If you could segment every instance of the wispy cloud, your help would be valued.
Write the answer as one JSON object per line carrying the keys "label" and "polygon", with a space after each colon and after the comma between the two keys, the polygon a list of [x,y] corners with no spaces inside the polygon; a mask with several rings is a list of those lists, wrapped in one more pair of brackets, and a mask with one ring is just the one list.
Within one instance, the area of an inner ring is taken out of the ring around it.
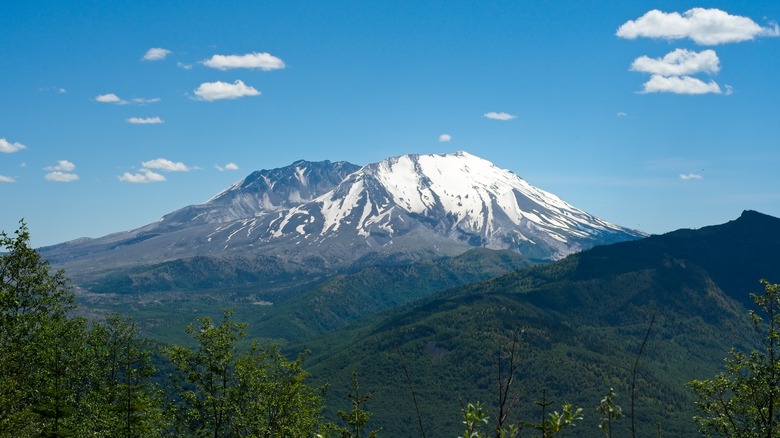
{"label": "wispy cloud", "polygon": [[56,165],[52,166],[48,166],[43,169],[49,171],[60,171],[69,172],[73,171],[77,167],[73,163],[66,160],[59,160]]}
{"label": "wispy cloud", "polygon": [[130,101],[121,98],[113,93],[107,93],[95,97],[95,101],[102,103],[111,103],[119,105],[126,105],[132,103],[132,104],[143,105],[151,103],[161,102],[161,98],[133,98],[129,100]]}
{"label": "wispy cloud", "polygon": [[247,96],[256,96],[261,94],[261,92],[250,86],[245,85],[241,80],[237,80],[232,84],[220,81],[203,83],[193,92],[199,99],[207,101],[213,101],[227,99],[235,99]]}
{"label": "wispy cloud", "polygon": [[145,118],[137,117],[132,117],[127,119],[127,122],[131,124],[161,124],[165,122],[159,117],[149,117]]}
{"label": "wispy cloud", "polygon": [[222,166],[218,165],[215,165],[215,168],[221,172],[226,171],[234,171],[239,169],[239,166],[232,162],[230,162]]}
{"label": "wispy cloud", "polygon": [[615,114],[617,115],[615,116],[620,117],[627,117],[628,114],[624,112],[619,112]]}
{"label": "wispy cloud", "polygon": [[167,180],[163,175],[156,173],[151,170],[145,168],[141,168],[138,173],[134,173],[126,172],[122,175],[118,176],[118,178],[121,182],[136,183],[143,183],[162,182]]}
{"label": "wispy cloud", "polygon": [[26,146],[18,142],[10,142],[5,138],[0,138],[0,152],[8,154],[20,151],[28,148]]}
{"label": "wispy cloud", "polygon": [[106,93],[108,94],[104,94],[96,96],[95,98],[96,102],[107,103],[126,104],[127,102],[119,98],[116,94],[112,93]]}
{"label": "wispy cloud", "polygon": [[651,10],[636,20],[630,20],[620,26],[615,35],[620,37],[630,39],[641,37],[665,39],[671,40],[689,38],[698,44],[707,45],[713,45],[751,40],[761,36],[775,37],[780,36],[780,29],[776,23],[770,23],[768,27],[762,27],[749,18],[743,16],[731,15],[724,11],[717,9],[693,8],[681,14],[677,12],[666,13],[659,10]]}
{"label": "wispy cloud", "polygon": [[504,121],[515,119],[517,116],[504,112],[488,112],[483,115],[483,117],[490,119]]}
{"label": "wispy cloud", "polygon": [[[705,82],[699,79],[688,76],[673,76],[669,77],[658,75],[653,75],[643,86],[642,94],[651,93],[663,93],[686,94],[696,95],[699,94],[721,94],[724,92],[717,83],[713,81]],[[730,94],[730,87],[727,86],[727,90],[726,94]]]}
{"label": "wispy cloud", "polygon": [[3,175],[0,175],[0,183],[14,183],[16,182],[14,178],[12,177],[7,176]]}
{"label": "wispy cloud", "polygon": [[226,164],[223,166],[218,165],[220,164],[215,164],[213,167],[221,172],[223,172],[227,170],[238,170],[238,164],[231,162]]}
{"label": "wispy cloud", "polygon": [[163,158],[158,158],[148,161],[142,162],[142,166],[147,169],[152,169],[169,172],[188,172],[195,169],[188,166],[182,162],[176,162]]}
{"label": "wispy cloud", "polygon": [[439,136],[438,139],[439,142],[448,142],[452,140],[452,136],[449,134],[444,133]]}
{"label": "wispy cloud", "polygon": [[679,174],[679,179],[684,180],[696,180],[703,179],[703,176],[699,174],[693,173],[688,173],[686,174]]}
{"label": "wispy cloud", "polygon": [[52,92],[52,91],[58,94],[64,94],[68,92],[65,88],[57,86],[53,86],[51,87],[47,87],[39,88],[39,91],[44,92]]}
{"label": "wispy cloud", "polygon": [[58,182],[73,182],[79,180],[79,176],[77,174],[57,171],[53,171],[55,172],[50,172],[45,175],[44,178],[49,181]]}
{"label": "wispy cloud", "polygon": [[170,50],[162,48],[149,48],[145,54],[142,59],[146,61],[153,61],[164,60],[168,54],[172,53]]}
{"label": "wispy cloud", "polygon": [[651,58],[644,56],[635,59],[630,68],[633,71],[665,76],[678,76],[689,75],[699,73],[707,73],[711,74],[718,73],[720,69],[719,59],[715,51],[710,49],[699,52],[691,51],[684,49],[677,49],[665,55],[663,58]]}
{"label": "wispy cloud", "polygon": [[160,102],[162,100],[159,98],[132,98],[129,102],[141,105]]}
{"label": "wispy cloud", "polygon": [[46,180],[56,182],[71,182],[79,180],[79,176],[73,172],[76,168],[75,164],[67,160],[58,160],[57,164],[55,165],[45,167],[44,170],[48,172],[44,177]]}
{"label": "wispy cloud", "polygon": [[276,70],[285,68],[285,63],[279,58],[268,53],[259,53],[258,52],[242,55],[214,55],[209,59],[202,62],[206,66],[224,71],[224,70],[240,68],[255,69],[266,71]]}

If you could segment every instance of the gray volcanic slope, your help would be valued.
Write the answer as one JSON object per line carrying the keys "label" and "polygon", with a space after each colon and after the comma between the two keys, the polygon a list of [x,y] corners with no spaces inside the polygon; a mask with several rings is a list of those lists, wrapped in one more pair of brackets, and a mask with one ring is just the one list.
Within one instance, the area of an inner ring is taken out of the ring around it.
{"label": "gray volcanic slope", "polygon": [[609,223],[574,207],[554,195],[532,186],[513,173],[465,152],[442,155],[409,155],[391,158],[361,167],[345,162],[297,162],[284,168],[255,172],[204,203],[183,208],[166,215],[159,221],[141,228],[94,239],[81,239],[42,249],[42,253],[55,265],[76,274],[195,256],[273,256],[319,267],[343,267],[370,253],[415,258],[459,254],[473,247],[514,250],[534,260],[557,260],[571,253],[598,245],[643,237],[643,233]]}

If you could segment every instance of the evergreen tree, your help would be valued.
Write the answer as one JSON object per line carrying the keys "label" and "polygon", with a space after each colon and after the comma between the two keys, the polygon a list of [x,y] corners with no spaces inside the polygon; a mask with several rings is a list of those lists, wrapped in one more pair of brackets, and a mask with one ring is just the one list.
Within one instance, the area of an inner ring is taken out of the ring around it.
{"label": "evergreen tree", "polygon": [[81,390],[84,355],[79,340],[83,339],[86,325],[84,319],[68,319],[68,312],[73,309],[74,296],[62,271],[52,273],[48,263],[29,244],[29,231],[23,220],[13,236],[0,232],[0,248],[4,248],[4,254],[0,255],[0,430],[3,436],[67,436],[77,430],[78,416],[74,415],[82,395]]}
{"label": "evergreen tree", "polygon": [[303,356],[292,362],[287,361],[275,347],[260,348],[257,344],[246,354],[239,354],[236,343],[245,336],[245,324],[231,322],[232,311],[224,311],[222,323],[215,325],[210,317],[198,318],[199,326],[188,325],[187,331],[197,342],[197,349],[175,346],[164,350],[178,371],[172,378],[177,396],[173,406],[174,423],[178,433],[190,436],[228,437],[245,436],[273,437],[282,436],[311,436],[319,420],[322,398],[318,391],[308,387],[305,383],[309,375],[301,369]]}

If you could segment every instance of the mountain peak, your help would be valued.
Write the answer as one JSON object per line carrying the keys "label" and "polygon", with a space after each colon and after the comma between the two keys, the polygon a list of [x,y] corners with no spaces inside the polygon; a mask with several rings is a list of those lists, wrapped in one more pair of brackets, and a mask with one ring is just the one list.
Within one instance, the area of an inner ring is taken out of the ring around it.
{"label": "mountain peak", "polygon": [[61,256],[73,260],[77,252],[96,258],[107,249],[118,263],[132,260],[166,260],[195,255],[254,254],[279,255],[287,259],[339,266],[371,253],[435,256],[459,254],[474,247],[513,250],[533,260],[556,260],[591,246],[644,237],[643,233],[609,223],[571,205],[554,195],[531,185],[517,175],[464,150],[448,154],[408,155],[394,157],[361,167],[345,162],[299,160],[286,167],[254,172],[202,204],[189,206],[166,215],[159,222],[134,230],[69,246],[70,253]]}
{"label": "mountain peak", "polygon": [[392,157],[366,166],[350,175],[332,191],[313,201],[290,210],[271,225],[270,235],[277,239],[286,236],[294,238],[316,236],[320,239],[328,239],[354,232],[363,239],[379,245],[398,244],[415,229],[425,228],[441,237],[471,245],[500,249],[514,249],[536,258],[556,259],[596,244],[641,237],[642,233],[620,227],[592,216],[570,205],[554,195],[532,186],[510,171],[501,169],[489,161],[462,151],[451,154],[407,155]]}

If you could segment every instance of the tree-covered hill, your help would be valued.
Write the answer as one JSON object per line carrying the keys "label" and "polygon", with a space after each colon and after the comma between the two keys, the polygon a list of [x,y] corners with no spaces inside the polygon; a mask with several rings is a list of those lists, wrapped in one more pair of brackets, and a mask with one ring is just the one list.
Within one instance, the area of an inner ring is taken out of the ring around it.
{"label": "tree-covered hill", "polygon": [[[346,387],[351,370],[359,370],[366,388],[374,393],[373,409],[383,414],[376,421],[392,436],[416,436],[419,432],[402,365],[408,365],[424,421],[432,436],[456,436],[460,419],[450,414],[460,408],[459,403],[479,400],[492,405],[497,398],[496,353],[507,346],[514,330],[521,332],[520,381],[516,387],[522,398],[522,408],[515,413],[526,419],[538,420],[539,408],[533,402],[545,396],[559,404],[567,401],[586,408],[587,417],[580,428],[567,432],[567,436],[600,436],[595,408],[611,386],[618,392],[618,403],[628,410],[632,372],[641,344],[654,314],[655,319],[645,351],[637,366],[636,421],[643,437],[655,434],[659,424],[665,436],[689,436],[695,433],[693,395],[683,384],[693,379],[710,376],[722,367],[724,354],[733,346],[745,350],[755,343],[744,304],[750,299],[748,293],[761,290],[758,278],[775,276],[780,256],[774,249],[780,241],[780,219],[746,211],[739,219],[723,225],[694,230],[684,230],[631,242],[595,248],[554,263],[519,271],[494,279],[442,292],[403,308],[312,343],[314,375],[336,387]],[[629,423],[626,419],[616,427],[626,432]]]}

